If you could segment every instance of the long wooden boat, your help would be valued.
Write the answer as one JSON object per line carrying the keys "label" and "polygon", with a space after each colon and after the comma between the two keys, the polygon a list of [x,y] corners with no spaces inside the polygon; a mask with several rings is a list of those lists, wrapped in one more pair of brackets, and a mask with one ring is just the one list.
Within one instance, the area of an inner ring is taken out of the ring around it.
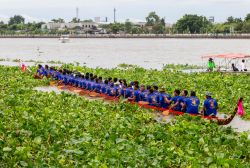
{"label": "long wooden boat", "polygon": [[[110,101],[117,102],[120,100],[118,97],[109,96],[105,94],[95,93],[97,92],[91,92],[91,91],[76,87],[67,85],[60,85],[60,83],[57,87],[61,90],[65,90],[66,89],[72,92],[77,93],[81,96],[100,97],[101,97],[106,100]],[[170,115],[180,116],[188,113],[176,111],[173,110],[149,105],[148,102],[137,102],[139,103],[129,100],[127,102],[135,105],[135,104],[141,107],[146,109],[150,109],[161,112],[162,114],[166,116],[172,114]],[[200,114],[190,114],[188,115],[195,116],[199,116],[202,118],[215,122],[219,125],[226,125],[230,123],[234,118],[237,113],[238,107],[237,109],[237,105],[233,113],[227,118],[225,119],[221,119],[217,117],[208,116],[204,116]],[[50,84],[51,86],[55,86],[56,85],[55,82],[51,82]]]}

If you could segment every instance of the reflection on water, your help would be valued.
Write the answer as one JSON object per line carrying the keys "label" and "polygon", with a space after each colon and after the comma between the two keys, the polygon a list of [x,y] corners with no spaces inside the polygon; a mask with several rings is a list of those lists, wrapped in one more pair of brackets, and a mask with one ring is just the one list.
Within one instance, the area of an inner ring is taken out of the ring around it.
{"label": "reflection on water", "polygon": [[[71,39],[71,43],[61,43],[56,39],[0,39],[0,58],[18,59],[27,60],[39,60],[45,62],[49,60],[61,61],[66,63],[75,61],[82,64],[86,63],[87,66],[92,67],[105,67],[107,68],[116,67],[119,63],[134,64],[147,68],[155,68],[159,69],[162,68],[163,64],[190,64],[201,65],[202,61],[201,56],[210,54],[229,53],[250,53],[250,40],[224,39]],[[215,60],[216,63],[219,60]]]}
{"label": "reflection on water", "polygon": [[[250,121],[246,121],[241,119],[240,117],[236,116],[235,116],[234,120],[228,125],[224,126],[227,127],[232,127],[235,131],[240,132],[250,131]],[[42,87],[37,87],[33,89],[35,90],[45,92],[51,93],[49,92],[56,92],[54,93],[59,94],[63,91],[67,93],[76,94],[76,93],[71,92],[66,89],[64,90],[60,90],[56,87],[49,86],[46,86]],[[156,113],[155,118],[156,121],[160,123],[168,123],[172,121],[172,120],[176,117],[172,115],[164,116],[162,114],[158,113]],[[85,96],[87,99],[92,100],[104,100],[101,98]],[[218,114],[218,117],[221,118],[228,117],[224,114]],[[105,100],[106,104],[108,102],[110,102]]]}

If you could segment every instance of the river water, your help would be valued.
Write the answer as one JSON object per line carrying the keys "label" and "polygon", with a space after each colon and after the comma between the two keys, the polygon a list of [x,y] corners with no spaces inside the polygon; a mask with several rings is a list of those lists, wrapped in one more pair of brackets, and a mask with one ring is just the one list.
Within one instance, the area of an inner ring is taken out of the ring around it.
{"label": "river water", "polygon": [[85,64],[90,67],[96,67],[98,66],[108,68],[116,67],[119,63],[135,64],[147,68],[154,68],[161,69],[163,65],[172,63],[177,64],[187,64],[202,65],[203,62],[201,56],[206,55],[224,53],[246,53],[250,54],[250,40],[236,39],[70,39],[70,43],[60,43],[58,39],[30,39],[0,39],[0,58],[18,59],[27,60],[37,60],[45,62],[51,60],[65,62],[78,62],[82,64]]}

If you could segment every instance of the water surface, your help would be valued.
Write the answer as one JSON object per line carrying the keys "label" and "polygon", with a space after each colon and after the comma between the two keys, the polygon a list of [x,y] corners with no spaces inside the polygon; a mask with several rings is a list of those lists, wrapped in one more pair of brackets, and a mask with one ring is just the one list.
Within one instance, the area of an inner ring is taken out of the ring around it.
{"label": "water surface", "polygon": [[0,58],[18,59],[27,60],[38,60],[46,62],[50,60],[66,62],[78,62],[86,65],[90,67],[96,67],[98,66],[107,68],[116,67],[119,63],[135,64],[147,68],[155,68],[160,69],[165,64],[175,63],[176,64],[192,64],[201,65],[202,61],[201,56],[210,54],[229,53],[250,53],[250,40],[240,39],[71,39],[70,43],[61,43],[56,39],[0,39]]}

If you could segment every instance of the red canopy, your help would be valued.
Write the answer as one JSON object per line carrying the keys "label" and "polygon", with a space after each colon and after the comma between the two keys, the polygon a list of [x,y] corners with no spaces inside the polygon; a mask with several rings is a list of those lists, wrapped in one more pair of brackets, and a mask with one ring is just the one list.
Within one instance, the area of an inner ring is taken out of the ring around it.
{"label": "red canopy", "polygon": [[228,54],[224,54],[212,55],[202,56],[202,58],[216,58],[231,59],[239,59],[250,58],[250,55],[248,54],[243,54],[239,53],[239,54],[230,53]]}

